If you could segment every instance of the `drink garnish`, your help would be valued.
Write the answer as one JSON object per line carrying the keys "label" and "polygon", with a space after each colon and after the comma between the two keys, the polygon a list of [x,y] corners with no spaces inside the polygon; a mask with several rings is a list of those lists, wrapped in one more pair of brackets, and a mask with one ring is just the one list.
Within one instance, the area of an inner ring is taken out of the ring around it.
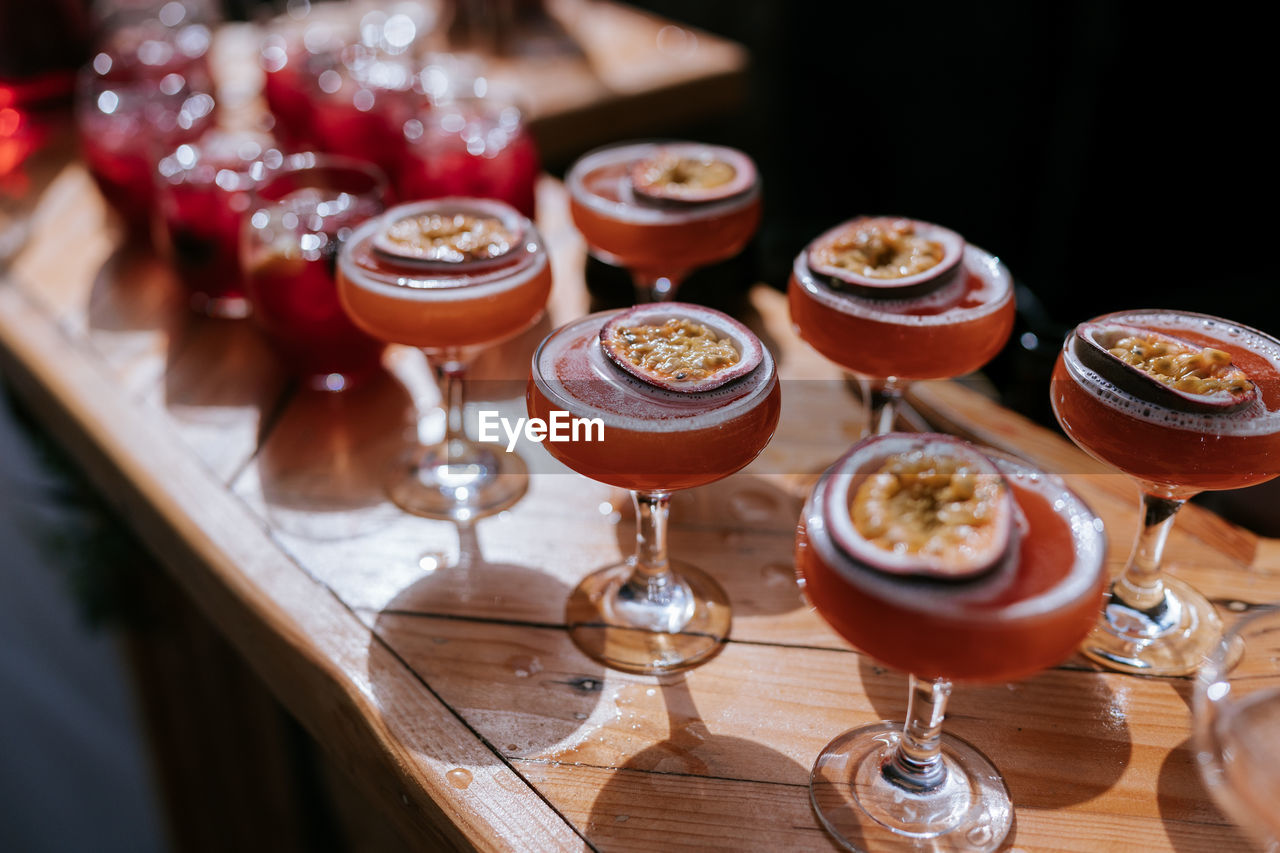
{"label": "drink garnish", "polygon": [[390,222],[375,235],[374,246],[379,252],[399,260],[455,267],[460,265],[491,262],[500,259],[518,246],[522,235],[510,224],[497,217],[462,211],[449,212],[426,212],[411,214]]}
{"label": "drink garnish", "polygon": [[1256,387],[1244,370],[1234,364],[1229,353],[1213,347],[1207,347],[1152,330],[1120,324],[1083,323],[1076,328],[1072,343],[1074,352],[1081,362],[1118,387],[1142,400],[1184,412],[1225,413],[1237,411],[1253,403],[1257,396]]}
{"label": "drink garnish", "polygon": [[826,232],[811,243],[807,258],[810,269],[816,274],[825,276],[836,286],[863,296],[898,299],[924,295],[952,281],[959,271],[965,244],[958,234],[942,227],[910,219],[889,217],[860,217],[842,224]]}
{"label": "drink garnish", "polygon": [[763,359],[763,347],[759,340],[747,327],[725,314],[700,306],[682,303],[666,303],[636,307],[620,313],[602,326],[599,337],[601,347],[612,362],[631,375],[659,388],[688,393],[712,390],[751,372]]}
{"label": "drink garnish", "polygon": [[995,464],[971,445],[945,436],[910,436],[890,434],[865,439],[852,453],[848,468],[852,473],[844,500],[833,500],[832,537],[849,556],[869,567],[889,574],[922,576],[958,580],[986,573],[1002,561],[1016,536],[1015,507],[1010,488]]}
{"label": "drink garnish", "polygon": [[637,162],[631,167],[630,176],[632,188],[639,200],[661,203],[692,204],[728,199],[747,191],[755,182],[755,168],[751,160],[740,152],[716,147],[687,144],[662,147],[652,156]]}

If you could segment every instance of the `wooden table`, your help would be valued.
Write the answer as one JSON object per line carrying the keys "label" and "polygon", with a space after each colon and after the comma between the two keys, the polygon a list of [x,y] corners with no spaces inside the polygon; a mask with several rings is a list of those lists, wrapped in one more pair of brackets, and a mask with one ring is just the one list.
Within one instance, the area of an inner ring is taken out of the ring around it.
{"label": "wooden table", "polygon": [[[770,447],[754,465],[720,483],[677,495],[673,509],[673,551],[711,571],[728,589],[736,612],[732,638],[720,655],[687,675],[655,678],[609,672],[577,653],[563,630],[563,601],[581,575],[628,552],[633,532],[623,494],[566,471],[539,450],[528,459],[534,473],[528,495],[511,510],[467,528],[403,515],[382,497],[379,473],[434,390],[415,352],[392,349],[384,376],[365,388],[334,395],[298,390],[283,377],[249,324],[190,317],[179,286],[152,256],[120,249],[86,173],[73,162],[43,194],[30,241],[0,284],[0,361],[6,377],[141,537],[201,613],[413,847],[516,850],[639,849],[829,850],[833,846],[809,810],[807,769],[824,743],[847,727],[904,714],[905,678],[854,651],[805,606],[791,575],[792,535],[798,509],[813,475],[855,440],[864,416],[835,371],[791,333],[782,295],[762,285],[751,292],[749,319],[776,351],[786,384],[783,420]],[[1190,680],[1105,674],[1075,659],[1016,685],[957,689],[947,728],[986,751],[1007,778],[1018,814],[1012,846],[1025,850],[1214,850],[1244,843],[1211,803],[1199,779],[1189,741]],[[937,422],[1060,471],[1108,523],[1111,567],[1121,565],[1136,522],[1135,490],[1053,435],[954,382],[920,387],[915,402]],[[1279,547],[1189,505],[1169,542],[1173,571],[1218,601],[1227,620],[1252,604],[1280,599]],[[548,329],[587,310],[583,244],[568,220],[561,186],[548,178],[540,188],[540,222],[552,251],[555,282],[549,317],[535,331],[486,358],[478,370],[494,403],[518,411],[529,350]]]}

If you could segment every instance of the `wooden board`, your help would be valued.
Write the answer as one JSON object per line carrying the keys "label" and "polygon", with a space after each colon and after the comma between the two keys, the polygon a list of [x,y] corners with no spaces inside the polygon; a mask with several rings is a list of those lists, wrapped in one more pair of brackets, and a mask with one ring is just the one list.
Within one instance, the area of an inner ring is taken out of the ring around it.
{"label": "wooden board", "polygon": [[[717,484],[676,496],[671,547],[724,583],[736,607],[732,640],[718,657],[682,677],[646,678],[608,671],[577,653],[563,627],[564,598],[581,575],[626,553],[633,532],[623,495],[533,456],[530,493],[511,510],[467,528],[405,516],[382,496],[379,473],[419,408],[435,394],[416,353],[391,350],[385,377],[350,395],[314,395],[291,387],[249,324],[187,317],[178,284],[154,258],[118,248],[106,213],[81,166],[70,164],[45,193],[32,240],[0,282],[0,363],[7,378],[154,551],[178,585],[288,709],[415,847],[499,850],[657,849],[832,850],[807,804],[806,775],[821,746],[847,728],[904,713],[905,678],[854,651],[806,607],[791,578],[790,550],[796,513],[816,473],[855,439],[865,415],[838,373],[792,334],[782,294],[763,285],[751,291],[751,320],[775,349],[785,381],[785,415],[771,447],[751,467]],[[1189,744],[1190,679],[1147,679],[1102,672],[1076,658],[1016,685],[957,689],[947,727],[988,753],[1008,780],[1018,815],[1011,847],[1024,850],[1212,851],[1245,843],[1212,804],[1200,781]],[[935,423],[1023,454],[1066,477],[1108,523],[1111,566],[1121,566],[1136,522],[1136,491],[1061,439],[954,382],[916,387],[913,402]],[[1218,602],[1226,619],[1253,604],[1280,599],[1276,545],[1189,506],[1169,542],[1172,569]],[[548,178],[540,187],[541,226],[553,251],[554,289],[549,317],[539,330],[489,356],[482,369],[507,395],[487,402],[517,408],[529,349],[546,330],[587,310],[583,244],[569,222],[562,187]]]}

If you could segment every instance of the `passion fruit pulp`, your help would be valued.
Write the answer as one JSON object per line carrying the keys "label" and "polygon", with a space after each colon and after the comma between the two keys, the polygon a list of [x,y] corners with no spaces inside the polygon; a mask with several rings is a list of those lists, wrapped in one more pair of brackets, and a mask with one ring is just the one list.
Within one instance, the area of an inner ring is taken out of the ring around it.
{"label": "passion fruit pulp", "polygon": [[405,206],[388,212],[383,225],[374,235],[373,247],[381,255],[397,262],[444,269],[477,269],[501,263],[521,245],[524,235],[521,217],[515,210],[499,203],[480,200],[459,200],[455,203],[439,201]]}
{"label": "passion fruit pulp", "polygon": [[701,306],[678,302],[639,306],[620,312],[602,326],[599,336],[600,345],[611,362],[632,376],[663,390],[691,393],[712,390],[751,373],[763,360],[763,344],[745,325],[723,313]]}
{"label": "passion fruit pulp", "polygon": [[866,438],[852,449],[841,465],[841,474],[828,480],[831,535],[838,547],[856,563],[886,574],[964,580],[988,573],[1013,553],[1018,536],[1017,507],[1008,484],[994,463],[973,446],[952,437],[932,434],[907,435],[894,433]]}
{"label": "passion fruit pulp", "polygon": [[890,299],[914,298],[928,294],[952,282],[960,271],[966,242],[956,232],[927,222],[895,217],[859,217],[844,223],[824,233],[811,243],[807,252],[807,261],[812,273],[825,277],[835,286],[862,296]]}
{"label": "passion fruit pulp", "polygon": [[726,200],[747,192],[755,184],[756,172],[753,162],[746,155],[732,149],[688,143],[663,146],[652,155],[633,164],[629,175],[633,191],[639,200],[652,203],[684,205]]}
{"label": "passion fruit pulp", "polygon": [[1089,322],[1079,325],[1072,335],[1072,349],[1080,362],[1117,387],[1147,402],[1188,413],[1228,413],[1241,410],[1256,401],[1257,388],[1241,368],[1233,364],[1229,353],[1212,347],[1206,347],[1166,334],[1130,325]]}

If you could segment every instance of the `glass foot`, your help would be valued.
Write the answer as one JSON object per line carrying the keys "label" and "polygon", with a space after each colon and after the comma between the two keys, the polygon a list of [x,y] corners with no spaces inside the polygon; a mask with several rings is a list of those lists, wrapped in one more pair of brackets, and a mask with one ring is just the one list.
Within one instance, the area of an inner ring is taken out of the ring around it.
{"label": "glass foot", "polygon": [[902,723],[886,721],[845,732],[827,745],[819,756],[810,777],[811,802],[824,827],[842,846],[855,851],[892,851],[926,849],[932,851],[997,851],[1013,824],[1013,810],[1004,781],[985,755],[964,740],[945,733],[941,734],[941,754],[947,772],[944,781],[932,789],[916,791],[893,785],[882,770],[891,760],[901,735]]}
{"label": "glass foot", "polygon": [[708,574],[684,563],[669,563],[671,574],[658,595],[648,596],[643,582],[631,583],[635,568],[630,562],[601,569],[585,578],[571,595],[565,612],[571,640],[589,657],[614,669],[641,674],[663,674],[690,668],[716,655],[729,635],[731,617],[727,594]]}
{"label": "glass foot", "polygon": [[510,507],[522,497],[528,488],[528,471],[524,461],[515,453],[495,452],[470,440],[452,439],[446,443],[428,448],[416,448],[401,456],[393,469],[393,476],[388,485],[388,493],[393,502],[409,513],[425,517],[465,522],[491,515]]}
{"label": "glass foot", "polygon": [[1109,669],[1132,674],[1156,676],[1175,676],[1193,674],[1222,637],[1222,624],[1214,606],[1201,594],[1184,582],[1166,575],[1162,578],[1163,594],[1152,607],[1141,609],[1124,604],[1114,593],[1114,585],[1106,597],[1100,619],[1080,647],[1081,654]]}

